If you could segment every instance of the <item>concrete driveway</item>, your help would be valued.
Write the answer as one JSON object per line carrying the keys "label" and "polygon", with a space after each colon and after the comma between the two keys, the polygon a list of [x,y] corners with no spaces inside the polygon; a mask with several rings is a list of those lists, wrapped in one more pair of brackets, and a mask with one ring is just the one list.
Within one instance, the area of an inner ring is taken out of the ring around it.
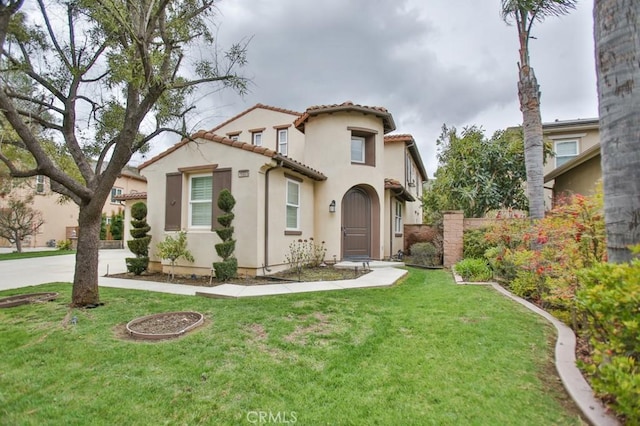
{"label": "concrete driveway", "polygon": [[[12,289],[51,282],[73,282],[75,255],[61,255],[57,256],[0,261],[0,290]],[[98,272],[100,277],[104,276],[108,269],[109,274],[126,272],[125,258],[133,256],[128,249],[118,249],[114,250],[99,250],[99,267]]]}

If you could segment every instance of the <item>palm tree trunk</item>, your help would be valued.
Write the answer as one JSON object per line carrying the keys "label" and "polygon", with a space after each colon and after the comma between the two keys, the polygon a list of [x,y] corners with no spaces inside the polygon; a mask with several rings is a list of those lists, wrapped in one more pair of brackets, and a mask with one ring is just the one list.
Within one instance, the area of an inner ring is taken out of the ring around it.
{"label": "palm tree trunk", "polygon": [[540,109],[540,95],[538,83],[532,68],[526,65],[521,66],[518,87],[518,91],[523,120],[525,162],[527,181],[527,195],[529,202],[529,216],[533,219],[539,219],[544,217],[544,188],[543,169],[544,165],[543,158],[543,136]]}
{"label": "palm tree trunk", "polygon": [[99,237],[101,218],[101,210],[96,202],[88,204],[81,204],[79,214],[79,226],[80,232],[78,236],[78,243],[76,257],[74,280],[72,295],[72,305],[80,307],[99,303],[98,274]]}
{"label": "palm tree trunk", "polygon": [[608,262],[619,263],[631,261],[632,254],[628,246],[640,244],[640,37],[637,32],[640,19],[640,3],[636,0],[596,0],[594,7],[596,64],[599,102],[601,153],[604,193],[605,224],[607,239]]}

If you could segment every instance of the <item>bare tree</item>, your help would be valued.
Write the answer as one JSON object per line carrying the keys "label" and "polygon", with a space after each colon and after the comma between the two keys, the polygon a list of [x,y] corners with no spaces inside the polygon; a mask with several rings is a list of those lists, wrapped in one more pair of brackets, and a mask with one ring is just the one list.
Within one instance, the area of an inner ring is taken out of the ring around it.
{"label": "bare tree", "polygon": [[619,263],[631,261],[632,257],[630,246],[640,244],[640,38],[637,25],[640,21],[640,2],[625,0],[596,0],[594,6],[596,63],[599,103],[600,135],[604,193],[605,225],[606,229],[608,258],[610,262]]}
{"label": "bare tree", "polygon": [[[52,190],[71,198],[79,207],[79,233],[71,304],[80,306],[98,303],[98,241],[102,208],[118,175],[134,153],[145,149],[152,140],[164,132],[182,128],[181,135],[186,133],[185,114],[194,108],[188,101],[190,93],[199,85],[212,84],[217,88],[229,87],[243,93],[248,81],[235,71],[246,62],[246,43],[232,46],[230,50],[218,56],[211,30],[215,13],[214,0],[76,0],[37,0],[28,14],[20,11],[22,1],[13,0],[0,4],[0,110],[17,135],[17,140],[3,141],[32,155],[32,166],[14,162],[0,151],[0,159],[14,177],[49,176]],[[65,171],[33,130],[35,122],[72,160],[76,173]],[[30,83],[28,90],[13,84],[11,76],[17,73],[26,74]],[[211,53],[209,57],[196,60],[198,52]]]}
{"label": "bare tree", "polygon": [[8,198],[6,206],[0,209],[0,236],[8,240],[11,244],[15,244],[17,252],[22,252],[22,243],[27,237],[36,235],[40,227],[45,223],[40,212],[31,207],[33,196],[23,199],[13,196]]}
{"label": "bare tree", "polygon": [[544,150],[542,125],[540,107],[540,90],[535,74],[530,62],[529,47],[532,27],[535,22],[543,21],[546,17],[566,14],[575,7],[576,0],[502,0],[502,6],[501,13],[506,23],[514,22],[518,30],[519,46],[519,58],[518,69],[519,73],[518,90],[520,106],[523,116],[523,123],[525,154],[525,163],[527,179],[527,195],[529,202],[529,216],[533,219],[544,218]]}

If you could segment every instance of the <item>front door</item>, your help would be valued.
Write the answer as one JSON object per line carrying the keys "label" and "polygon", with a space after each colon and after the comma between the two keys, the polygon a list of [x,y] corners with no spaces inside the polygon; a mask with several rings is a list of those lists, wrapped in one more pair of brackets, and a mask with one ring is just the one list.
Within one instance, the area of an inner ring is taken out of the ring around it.
{"label": "front door", "polygon": [[342,204],[342,222],[343,244],[343,259],[358,258],[371,258],[371,200],[368,194],[364,190],[357,188],[352,188],[345,194]]}

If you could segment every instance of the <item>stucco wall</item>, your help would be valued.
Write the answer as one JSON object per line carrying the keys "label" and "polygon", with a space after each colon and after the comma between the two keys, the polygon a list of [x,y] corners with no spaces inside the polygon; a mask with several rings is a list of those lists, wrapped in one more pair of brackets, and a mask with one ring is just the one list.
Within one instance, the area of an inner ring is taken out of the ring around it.
{"label": "stucco wall", "polygon": [[596,156],[577,167],[559,176],[555,179],[554,190],[554,195],[559,196],[566,192],[570,192],[585,195],[592,195],[596,187],[596,183],[602,178],[601,163],[601,155]]}

